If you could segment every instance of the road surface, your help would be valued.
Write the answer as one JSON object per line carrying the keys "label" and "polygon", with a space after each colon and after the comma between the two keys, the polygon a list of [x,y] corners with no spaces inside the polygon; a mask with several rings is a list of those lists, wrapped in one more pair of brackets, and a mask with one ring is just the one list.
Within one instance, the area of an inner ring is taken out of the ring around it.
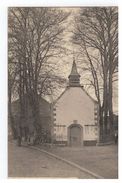
{"label": "road surface", "polygon": [[[45,150],[63,158],[75,163],[80,166],[86,168],[86,169],[95,173],[100,176],[104,177],[106,179],[117,179],[118,177],[118,146],[116,145],[108,145],[104,146],[92,146],[74,147],[58,147],[56,146],[52,148],[47,147],[43,147]],[[41,146],[40,148],[42,148]]]}
{"label": "road surface", "polygon": [[8,150],[8,176],[11,177],[31,177],[52,178],[72,178],[89,179],[93,179],[93,177],[92,176],[87,174],[87,173],[82,172],[76,168],[73,167],[63,162],[38,151],[33,149],[30,149],[26,147],[20,147],[16,146],[16,144],[9,143]]}

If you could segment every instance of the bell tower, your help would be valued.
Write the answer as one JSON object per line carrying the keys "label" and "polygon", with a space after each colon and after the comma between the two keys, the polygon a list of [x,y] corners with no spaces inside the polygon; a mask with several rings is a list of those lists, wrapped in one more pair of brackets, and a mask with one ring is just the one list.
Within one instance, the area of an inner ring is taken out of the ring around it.
{"label": "bell tower", "polygon": [[74,58],[73,61],[71,72],[69,76],[68,75],[69,81],[69,86],[72,87],[76,87],[81,86],[80,83],[80,76],[77,70],[77,68]]}

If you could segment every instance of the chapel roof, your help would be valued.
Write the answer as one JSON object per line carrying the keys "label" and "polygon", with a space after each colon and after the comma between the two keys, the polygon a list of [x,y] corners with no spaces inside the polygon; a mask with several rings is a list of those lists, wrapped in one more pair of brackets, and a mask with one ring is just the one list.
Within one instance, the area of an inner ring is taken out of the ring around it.
{"label": "chapel roof", "polygon": [[73,62],[71,72],[69,76],[73,75],[74,77],[74,75],[77,76],[77,75],[80,76],[77,70],[77,68],[75,60],[73,60]]}
{"label": "chapel roof", "polygon": [[73,61],[71,72],[69,76],[68,75],[69,81],[69,86],[72,87],[79,87],[80,85],[80,74],[78,73],[76,63],[74,58]]}

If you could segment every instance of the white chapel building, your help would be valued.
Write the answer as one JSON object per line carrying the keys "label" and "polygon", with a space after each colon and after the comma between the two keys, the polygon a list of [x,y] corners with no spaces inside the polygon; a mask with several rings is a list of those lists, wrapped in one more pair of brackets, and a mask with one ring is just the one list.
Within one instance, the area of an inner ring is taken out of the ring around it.
{"label": "white chapel building", "polygon": [[53,108],[53,138],[55,142],[56,143],[65,144],[71,146],[95,145],[98,139],[98,105],[96,101],[90,96],[87,93],[84,89],[80,84],[80,76],[78,72],[77,71],[77,67],[75,61],[73,61],[71,72],[68,78],[70,80],[69,81],[68,85],[65,90],[54,103]]}

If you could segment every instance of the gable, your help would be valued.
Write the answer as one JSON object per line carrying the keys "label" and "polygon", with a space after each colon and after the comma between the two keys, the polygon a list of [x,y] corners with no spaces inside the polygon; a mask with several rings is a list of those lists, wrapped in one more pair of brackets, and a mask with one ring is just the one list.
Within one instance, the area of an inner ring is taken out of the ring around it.
{"label": "gable", "polygon": [[90,101],[90,103],[97,103],[95,104],[99,103],[94,99],[85,91],[83,87],[67,87],[64,91],[57,99],[54,103],[54,105],[58,103],[60,103],[60,101],[65,100],[67,100],[67,98],[72,97],[79,98],[80,97],[84,97],[88,100],[86,101]]}
{"label": "gable", "polygon": [[76,122],[82,126],[89,125],[95,125],[96,121],[95,115],[96,111],[96,101],[89,96],[82,88],[83,87],[68,87],[60,96],[56,102],[54,106],[54,114],[55,123],[58,125],[64,125],[68,126],[76,121]]}

